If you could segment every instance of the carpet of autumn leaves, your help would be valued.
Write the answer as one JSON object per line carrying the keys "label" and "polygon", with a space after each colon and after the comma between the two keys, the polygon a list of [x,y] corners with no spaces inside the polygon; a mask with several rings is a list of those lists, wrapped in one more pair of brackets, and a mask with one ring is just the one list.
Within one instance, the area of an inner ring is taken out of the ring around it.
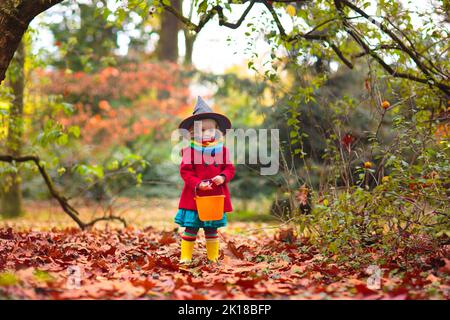
{"label": "carpet of autumn leaves", "polygon": [[[17,230],[7,227],[0,227],[0,299],[7,299],[431,299],[448,299],[450,261],[445,254],[429,253],[422,256],[423,263],[413,265],[402,271],[392,258],[381,269],[381,290],[372,290],[367,287],[367,266],[355,267],[348,263],[337,263],[336,256],[326,257],[304,239],[298,238],[289,230],[280,230],[271,236],[264,232],[238,235],[221,232],[221,255],[219,264],[209,264],[206,260],[204,238],[200,235],[196,245],[193,264],[189,267],[178,266],[180,230],[166,231],[151,227],[140,229],[129,227],[122,229],[81,231],[74,228],[53,229],[49,231]],[[71,266],[78,266],[81,280],[80,286],[68,286]]]}

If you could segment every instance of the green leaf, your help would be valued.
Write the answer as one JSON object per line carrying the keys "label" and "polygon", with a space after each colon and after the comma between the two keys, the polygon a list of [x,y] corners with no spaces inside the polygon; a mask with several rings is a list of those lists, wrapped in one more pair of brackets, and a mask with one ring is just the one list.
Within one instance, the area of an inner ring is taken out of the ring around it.
{"label": "green leaf", "polygon": [[69,134],[70,134],[76,138],[79,138],[80,134],[80,127],[76,126],[70,126],[68,130]]}
{"label": "green leaf", "polygon": [[205,13],[207,9],[208,4],[207,0],[202,1],[200,4],[199,4],[197,12],[200,13],[200,12]]}
{"label": "green leaf", "polygon": [[336,254],[338,251],[338,247],[336,243],[337,242],[333,242],[329,244],[328,248],[332,253]]}
{"label": "green leaf", "polygon": [[60,145],[66,145],[68,142],[68,138],[67,134],[63,134],[57,139],[57,143]]}
{"label": "green leaf", "polygon": [[11,286],[16,284],[19,282],[17,278],[14,273],[8,272],[3,272],[1,273],[0,274],[0,286]]}
{"label": "green leaf", "polygon": [[62,108],[64,112],[66,115],[70,115],[73,114],[74,110],[75,110],[73,104],[68,103],[64,102],[62,103],[61,104]]}
{"label": "green leaf", "polygon": [[63,167],[59,168],[58,168],[57,172],[59,176],[62,176],[66,171],[67,170]]}
{"label": "green leaf", "polygon": [[107,169],[111,171],[113,170],[117,170],[119,167],[119,161],[115,160],[108,162],[107,167]]}
{"label": "green leaf", "polygon": [[291,126],[298,123],[299,122],[297,118],[289,118],[287,122],[287,125]]}

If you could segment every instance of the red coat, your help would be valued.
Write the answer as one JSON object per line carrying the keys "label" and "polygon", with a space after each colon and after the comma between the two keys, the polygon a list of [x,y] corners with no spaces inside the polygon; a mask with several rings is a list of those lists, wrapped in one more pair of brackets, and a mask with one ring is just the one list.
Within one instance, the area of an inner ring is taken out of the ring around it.
{"label": "red coat", "polygon": [[[190,147],[186,147],[181,150],[182,158],[180,166],[180,174],[185,183],[180,197],[179,208],[193,210],[197,210],[194,198],[194,188],[203,180],[211,179],[217,175],[222,174],[225,176],[225,181],[221,186],[217,186],[213,183],[213,190],[196,190],[199,196],[225,194],[224,209],[225,212],[229,212],[233,211],[227,184],[234,176],[235,172],[235,167],[231,162],[229,152],[227,148],[223,146],[223,150],[213,156],[209,155],[205,155],[202,157],[201,152]],[[214,165],[214,160],[217,164],[217,166]],[[209,165],[204,165],[206,161]],[[222,191],[222,185],[223,187],[223,194]],[[198,159],[201,161],[196,161]]]}

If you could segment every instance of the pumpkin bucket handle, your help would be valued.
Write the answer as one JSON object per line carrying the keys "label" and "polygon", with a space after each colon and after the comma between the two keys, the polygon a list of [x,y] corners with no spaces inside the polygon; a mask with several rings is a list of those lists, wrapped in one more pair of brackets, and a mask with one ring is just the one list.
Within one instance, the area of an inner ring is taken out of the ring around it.
{"label": "pumpkin bucket handle", "polygon": [[200,196],[197,195],[197,186],[194,190],[195,195],[194,198],[196,202],[198,214],[201,221],[211,221],[220,220],[223,218],[224,204],[225,195],[224,194],[223,184],[219,186],[221,186],[222,191],[222,195]]}

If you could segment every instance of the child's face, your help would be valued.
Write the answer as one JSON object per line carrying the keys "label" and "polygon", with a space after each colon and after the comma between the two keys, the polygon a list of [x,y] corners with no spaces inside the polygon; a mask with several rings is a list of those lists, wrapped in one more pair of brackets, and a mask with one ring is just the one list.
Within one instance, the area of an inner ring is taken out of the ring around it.
{"label": "child's face", "polygon": [[[196,132],[192,126],[191,131],[191,133],[197,141],[217,139],[220,135],[220,131],[217,124],[215,120],[211,119],[201,119],[203,120],[198,120],[196,121],[200,127],[201,124],[201,127],[201,132]],[[199,126],[197,130],[199,130],[200,128]],[[200,133],[200,136],[197,135]]]}

